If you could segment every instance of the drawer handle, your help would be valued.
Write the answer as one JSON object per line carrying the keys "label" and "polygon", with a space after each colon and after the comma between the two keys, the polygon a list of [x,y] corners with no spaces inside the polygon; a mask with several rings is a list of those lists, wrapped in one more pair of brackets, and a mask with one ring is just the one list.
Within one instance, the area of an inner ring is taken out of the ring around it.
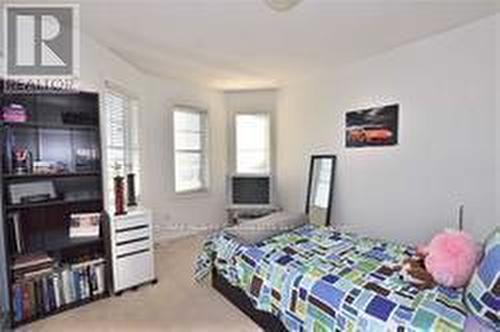
{"label": "drawer handle", "polygon": [[118,259],[134,255],[147,252],[151,251],[148,249],[140,249],[142,250],[138,250],[123,254],[117,256],[117,260]]}
{"label": "drawer handle", "polygon": [[118,229],[117,228],[116,233],[119,233],[131,231],[146,228],[148,228],[148,225],[138,225],[140,226],[136,226],[125,228]]}
{"label": "drawer handle", "polygon": [[132,243],[142,241],[147,240],[150,238],[147,236],[143,237],[141,237],[134,239],[124,241],[120,242],[117,242],[116,246],[120,246]]}

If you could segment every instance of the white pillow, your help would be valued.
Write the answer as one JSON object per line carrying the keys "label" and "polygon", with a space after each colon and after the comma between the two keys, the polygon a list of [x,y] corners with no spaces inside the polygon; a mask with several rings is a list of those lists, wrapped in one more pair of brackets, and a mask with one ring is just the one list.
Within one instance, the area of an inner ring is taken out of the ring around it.
{"label": "white pillow", "polygon": [[245,221],[235,226],[227,228],[226,232],[234,236],[244,244],[248,245],[252,245],[274,236],[287,232],[305,224],[309,222],[306,215],[297,213],[281,212],[277,212],[261,218],[258,218]]}

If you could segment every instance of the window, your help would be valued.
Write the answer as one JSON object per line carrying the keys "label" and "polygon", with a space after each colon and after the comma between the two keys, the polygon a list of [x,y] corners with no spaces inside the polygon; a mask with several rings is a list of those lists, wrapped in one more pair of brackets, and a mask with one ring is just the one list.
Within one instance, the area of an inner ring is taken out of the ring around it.
{"label": "window", "polygon": [[236,172],[240,174],[266,174],[270,173],[270,133],[269,114],[236,114]]}
{"label": "window", "polygon": [[175,156],[175,192],[178,193],[200,191],[208,188],[208,172],[207,149],[208,128],[207,127],[207,114],[205,111],[189,107],[181,107],[179,106],[174,109],[174,134]]}
{"label": "window", "polygon": [[107,83],[108,87],[105,92],[104,99],[104,105],[106,117],[106,131],[107,179],[108,199],[112,207],[114,200],[114,187],[113,178],[117,175],[123,176],[129,173],[135,173],[136,195],[140,197],[140,154],[138,134],[138,119],[139,105],[138,100],[127,95],[117,88]]}

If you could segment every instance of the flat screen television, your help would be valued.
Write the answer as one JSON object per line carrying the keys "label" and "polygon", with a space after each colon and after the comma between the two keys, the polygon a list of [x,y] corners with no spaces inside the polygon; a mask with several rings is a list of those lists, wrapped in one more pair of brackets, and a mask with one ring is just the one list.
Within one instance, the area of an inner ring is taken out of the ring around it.
{"label": "flat screen television", "polygon": [[235,205],[242,205],[257,206],[270,205],[270,183],[271,181],[269,176],[233,176],[231,182],[232,204]]}

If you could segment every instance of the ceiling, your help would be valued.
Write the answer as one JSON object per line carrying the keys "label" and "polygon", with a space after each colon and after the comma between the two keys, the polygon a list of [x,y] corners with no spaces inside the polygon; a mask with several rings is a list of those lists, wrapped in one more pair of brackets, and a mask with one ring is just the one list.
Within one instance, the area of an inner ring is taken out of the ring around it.
{"label": "ceiling", "polygon": [[412,41],[453,28],[492,14],[498,10],[498,1],[425,0],[421,1],[397,0],[382,1],[358,0],[305,0],[288,12],[274,12],[266,5],[264,0],[127,0],[80,0],[81,29],[145,72],[162,77],[182,78],[222,89],[235,89],[275,87],[325,69],[329,70],[376,54]]}

